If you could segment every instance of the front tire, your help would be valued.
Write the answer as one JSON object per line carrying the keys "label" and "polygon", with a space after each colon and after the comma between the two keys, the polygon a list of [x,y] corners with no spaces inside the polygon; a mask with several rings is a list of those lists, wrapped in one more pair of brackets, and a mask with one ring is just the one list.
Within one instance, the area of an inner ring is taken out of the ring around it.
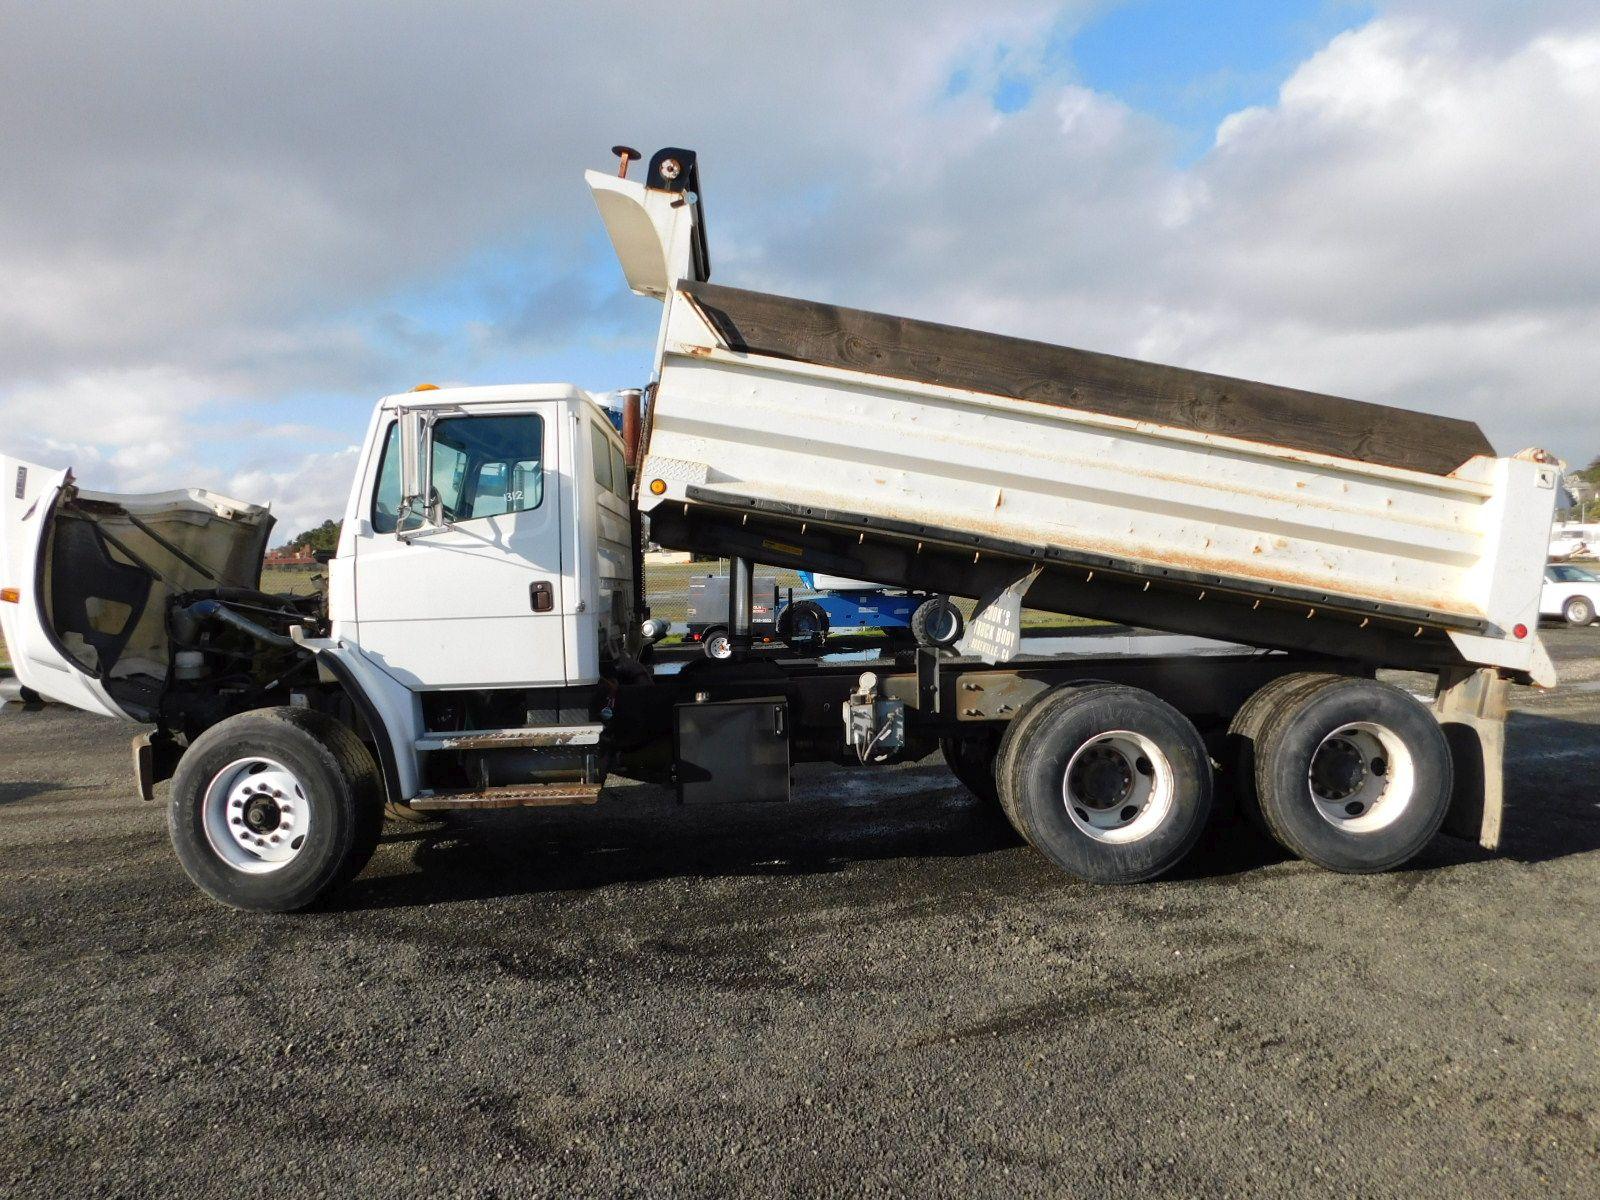
{"label": "front tire", "polygon": [[1020,832],[1041,853],[1069,873],[1092,882],[1129,883],[1151,879],[1171,869],[1191,851],[1203,833],[1213,807],[1213,777],[1206,748],[1196,728],[1181,713],[1151,693],[1123,685],[1090,684],[1048,692],[1011,724],[998,758],[997,780],[1003,805]]}
{"label": "front tire", "polygon": [[212,727],[195,740],[180,761],[173,780],[168,811],[169,833],[181,865],[192,881],[215,900],[235,908],[267,912],[295,911],[315,904],[357,874],[375,852],[385,806],[381,780],[371,755],[354,733],[323,713],[283,706],[239,714]]}
{"label": "front tire", "polygon": [[1594,621],[1596,612],[1594,604],[1588,598],[1580,596],[1573,596],[1567,601],[1563,609],[1563,614],[1568,624],[1580,627],[1586,627]]}

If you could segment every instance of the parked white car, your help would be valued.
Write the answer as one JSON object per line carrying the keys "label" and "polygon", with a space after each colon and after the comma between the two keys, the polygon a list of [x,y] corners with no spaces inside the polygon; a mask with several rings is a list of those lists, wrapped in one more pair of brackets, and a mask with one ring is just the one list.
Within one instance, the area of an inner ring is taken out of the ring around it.
{"label": "parked white car", "polygon": [[1586,626],[1593,622],[1600,611],[1600,574],[1588,569],[1569,564],[1554,563],[1547,566],[1541,594],[1540,615],[1564,617],[1570,625]]}

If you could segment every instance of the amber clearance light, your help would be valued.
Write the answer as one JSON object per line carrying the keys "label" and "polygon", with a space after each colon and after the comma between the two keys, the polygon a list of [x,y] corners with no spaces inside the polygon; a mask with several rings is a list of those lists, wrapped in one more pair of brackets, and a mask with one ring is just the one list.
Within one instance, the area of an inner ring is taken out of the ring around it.
{"label": "amber clearance light", "polygon": [[0,590],[0,601],[11,603],[20,603],[20,589],[13,587],[7,587]]}
{"label": "amber clearance light", "polygon": [[649,489],[652,494],[659,495],[663,494],[666,489],[666,484],[664,480],[658,478],[651,481],[649,485]]}

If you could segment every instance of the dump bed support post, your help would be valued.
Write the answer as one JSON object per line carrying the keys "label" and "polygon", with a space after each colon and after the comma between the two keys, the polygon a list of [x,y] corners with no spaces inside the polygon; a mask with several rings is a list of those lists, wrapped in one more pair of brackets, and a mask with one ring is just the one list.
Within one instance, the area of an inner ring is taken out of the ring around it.
{"label": "dump bed support post", "polygon": [[730,559],[729,606],[728,623],[730,647],[735,655],[748,654],[752,644],[753,562],[747,558],[736,556]]}
{"label": "dump bed support post", "polygon": [[1486,849],[1495,850],[1500,842],[1504,797],[1503,766],[1509,683],[1494,668],[1458,668],[1440,671],[1434,709],[1451,748],[1455,777],[1453,798],[1444,826],[1448,833],[1476,841]]}

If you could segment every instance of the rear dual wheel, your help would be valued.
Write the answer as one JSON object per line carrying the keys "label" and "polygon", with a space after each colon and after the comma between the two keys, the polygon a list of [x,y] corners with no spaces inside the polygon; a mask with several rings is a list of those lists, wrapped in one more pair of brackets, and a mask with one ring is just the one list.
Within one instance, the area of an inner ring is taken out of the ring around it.
{"label": "rear dual wheel", "polygon": [[1284,677],[1266,686],[1240,710],[1230,731],[1239,796],[1247,814],[1272,838],[1294,855],[1337,872],[1366,873],[1391,869],[1411,859],[1435,837],[1448,810],[1454,781],[1448,742],[1430,710],[1406,691],[1373,680],[1316,674]]}
{"label": "rear dual wheel", "polygon": [[1193,849],[1209,820],[1213,799],[1212,771],[1204,743],[1192,723],[1166,702],[1141,689],[1115,684],[1088,684],[1046,692],[1013,721],[1002,740],[994,771],[1001,803],[1018,832],[1055,864],[1075,876],[1099,883],[1128,883],[1151,879],[1171,869]]}

